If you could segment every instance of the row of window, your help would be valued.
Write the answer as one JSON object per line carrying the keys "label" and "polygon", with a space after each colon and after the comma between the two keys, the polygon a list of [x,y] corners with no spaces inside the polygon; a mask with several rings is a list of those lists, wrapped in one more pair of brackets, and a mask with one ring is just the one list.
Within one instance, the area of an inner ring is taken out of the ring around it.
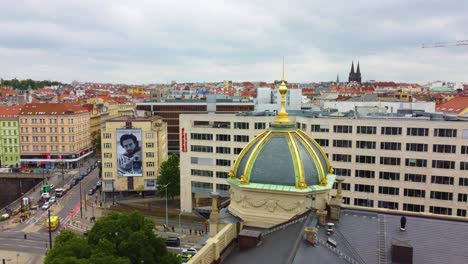
{"label": "row of window", "polygon": [[[437,128],[433,131],[435,137],[457,137],[457,129],[451,129]],[[429,136],[429,128],[414,128],[410,127],[406,129],[406,136]],[[381,127],[380,131],[382,135],[402,135],[403,128],[399,127]],[[357,134],[377,134],[377,127],[373,126],[357,126]],[[345,125],[333,125],[333,133],[353,133],[353,126]],[[311,127],[311,132],[330,132],[330,126],[326,125],[313,124]]]}
{"label": "row of window", "polygon": [[13,135],[17,135],[17,131],[16,129],[14,130],[3,130],[1,131],[1,135],[8,136]]}
{"label": "row of window", "polygon": [[[432,152],[437,153],[456,153],[456,145],[438,144],[433,144]],[[406,143],[406,151],[419,152],[428,152],[428,144],[418,143]],[[402,148],[401,143],[397,142],[380,142],[380,149],[385,150],[395,150],[400,151]],[[376,141],[365,141],[357,140],[356,143],[356,148],[367,149],[376,149]],[[333,147],[346,148],[353,148],[352,140],[333,140]],[[316,141],[323,147],[329,147],[329,140],[317,138]],[[461,154],[468,154],[468,146],[461,146]]]}
{"label": "row of window", "polygon": [[[213,140],[213,134],[201,133],[191,133],[191,139],[194,140]],[[245,135],[235,135],[233,136],[234,142],[249,142],[249,136]],[[227,134],[216,134],[216,141],[231,141],[231,135]]]}
{"label": "row of window", "polygon": [[3,127],[17,126],[17,123],[14,121],[3,121],[2,124]]}
{"label": "row of window", "polygon": [[[103,133],[102,135],[103,139],[112,139],[112,133]],[[145,138],[148,139],[153,139],[154,137],[154,133],[148,132],[146,133],[145,134]]]}
{"label": "row of window", "polygon": [[[425,212],[425,206],[423,205],[417,204],[403,203],[403,211],[416,212]],[[452,215],[452,208],[439,207],[435,206],[429,206],[429,212],[434,214],[447,215]],[[384,201],[378,200],[378,208],[382,208],[394,210],[399,210],[399,202]],[[374,207],[374,201],[369,199],[355,198],[354,201],[354,205],[366,207]],[[457,216],[462,217],[467,217],[467,209],[457,209]],[[350,204],[350,200],[348,196],[343,198],[345,204]]]}
{"label": "row of window", "polygon": [[[145,173],[146,177],[155,177],[156,174],[155,171],[146,171]],[[113,172],[104,172],[104,178],[112,178],[113,176]]]}
{"label": "row of window", "polygon": [[[193,190],[195,188],[200,189],[204,189],[208,191],[214,190],[213,189],[213,183],[202,182],[192,181],[191,184]],[[224,184],[216,184],[216,189],[219,190],[228,191],[230,187],[230,185]]]}

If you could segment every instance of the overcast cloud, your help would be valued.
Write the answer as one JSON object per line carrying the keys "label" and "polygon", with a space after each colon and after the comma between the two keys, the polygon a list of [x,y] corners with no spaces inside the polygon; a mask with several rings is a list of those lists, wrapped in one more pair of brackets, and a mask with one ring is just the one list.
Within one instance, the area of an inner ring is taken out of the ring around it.
{"label": "overcast cloud", "polygon": [[5,79],[16,78],[48,79],[69,82],[73,80],[120,83],[157,83],[195,81],[218,81],[227,80],[272,81],[280,78],[282,57],[286,60],[286,77],[290,82],[331,81],[339,74],[341,80],[346,80],[352,60],[360,62],[363,80],[414,82],[424,83],[435,80],[468,81],[468,46],[421,49],[423,43],[429,44],[440,41],[468,40],[468,1],[462,0],[431,1],[409,0],[298,1],[200,0],[193,1],[127,0],[0,0],[2,13],[0,17],[0,77]]}

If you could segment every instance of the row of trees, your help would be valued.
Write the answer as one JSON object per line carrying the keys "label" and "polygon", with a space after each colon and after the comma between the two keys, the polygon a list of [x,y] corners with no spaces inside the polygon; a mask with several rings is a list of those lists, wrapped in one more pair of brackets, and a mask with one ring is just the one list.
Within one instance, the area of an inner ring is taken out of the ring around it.
{"label": "row of trees", "polygon": [[38,89],[43,88],[47,86],[58,85],[62,85],[62,83],[55,81],[50,81],[46,80],[42,81],[35,81],[31,79],[21,80],[19,80],[15,78],[16,79],[9,80],[5,80],[1,79],[0,82],[0,86],[8,86],[12,87],[17,90],[27,90],[30,86],[32,90],[33,89]]}
{"label": "row of trees", "polygon": [[166,249],[165,241],[161,238],[157,237],[153,231],[154,225],[153,221],[146,219],[140,212],[134,212],[129,214],[123,213],[112,213],[98,220],[87,236],[82,235],[68,230],[64,230],[56,237],[54,246],[49,252],[45,260],[45,264],[86,264],[90,263],[97,264],[135,264],[139,263],[152,264],[179,264],[180,260]]}

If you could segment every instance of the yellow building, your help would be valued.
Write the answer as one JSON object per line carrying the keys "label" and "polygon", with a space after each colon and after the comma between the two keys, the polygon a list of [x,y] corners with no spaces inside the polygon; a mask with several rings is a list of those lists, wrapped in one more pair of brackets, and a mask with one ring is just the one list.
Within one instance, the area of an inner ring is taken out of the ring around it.
{"label": "yellow building", "polygon": [[122,116],[107,121],[101,135],[102,166],[103,184],[103,191],[108,194],[115,192],[144,191],[154,191],[156,187],[156,179],[159,174],[159,168],[162,162],[167,161],[167,124],[162,121],[161,117],[155,116],[146,117],[128,116]]}
{"label": "yellow building", "polygon": [[19,117],[21,165],[33,168],[39,167],[52,168],[63,162],[66,168],[74,168],[88,159],[93,152],[90,137],[90,114],[87,109],[73,103],[66,103],[62,104],[54,103],[31,103],[24,106],[21,111]]}

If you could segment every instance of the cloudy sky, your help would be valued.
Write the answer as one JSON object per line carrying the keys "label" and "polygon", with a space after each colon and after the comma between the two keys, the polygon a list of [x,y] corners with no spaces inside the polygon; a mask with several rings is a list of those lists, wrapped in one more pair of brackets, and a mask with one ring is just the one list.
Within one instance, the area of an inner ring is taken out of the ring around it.
{"label": "cloudy sky", "polygon": [[468,46],[437,48],[421,48],[422,44],[446,41],[468,40],[468,0],[354,0],[350,1],[238,0],[225,1],[217,0],[146,0],[1,0],[0,29],[0,77],[5,79],[16,78],[48,79],[69,82],[74,80],[98,82],[127,83],[166,83],[172,81],[216,81],[229,80],[272,81],[281,77],[281,63],[284,55],[286,66],[286,79],[291,82],[332,81],[338,73],[341,81],[347,79],[351,61],[360,61],[363,80],[387,80],[424,83],[435,80],[468,81]]}

